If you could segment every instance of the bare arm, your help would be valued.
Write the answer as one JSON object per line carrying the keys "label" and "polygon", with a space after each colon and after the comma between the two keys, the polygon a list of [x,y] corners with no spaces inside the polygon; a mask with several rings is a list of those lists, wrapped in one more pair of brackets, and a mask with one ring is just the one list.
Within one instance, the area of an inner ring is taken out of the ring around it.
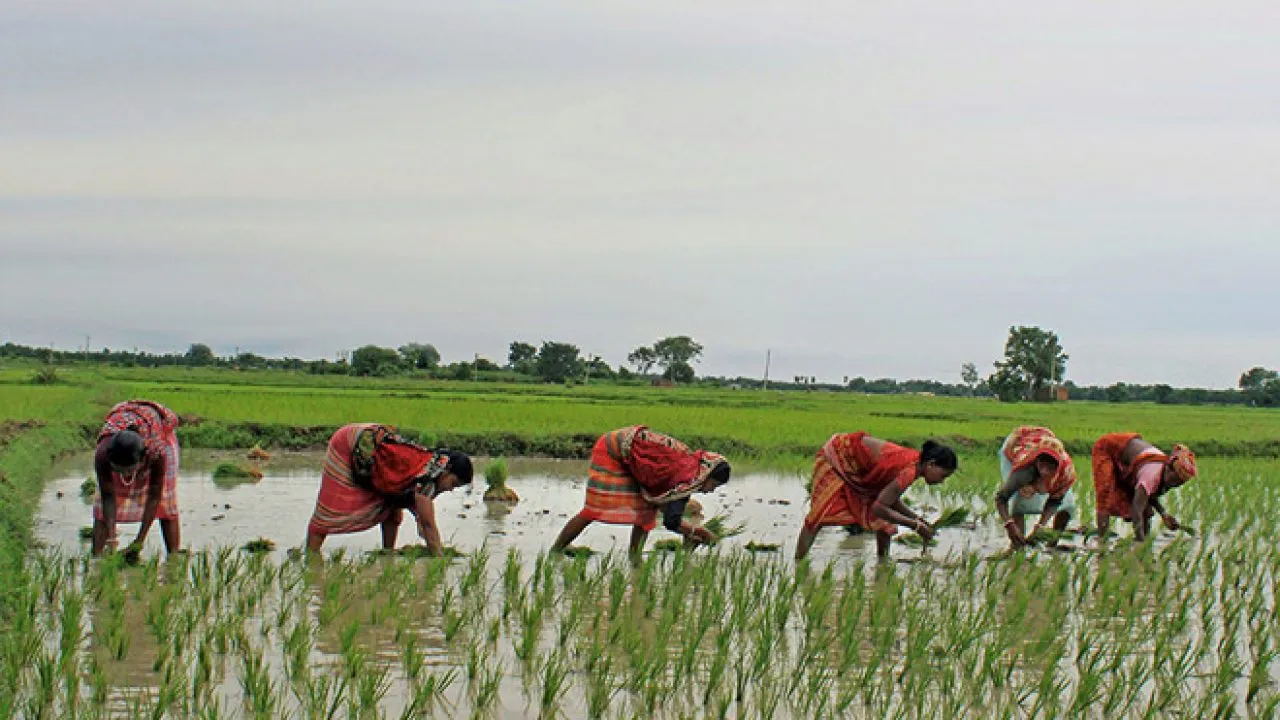
{"label": "bare arm", "polygon": [[1171,530],[1179,530],[1180,524],[1162,505],[1157,497],[1150,497],[1149,503],[1152,508],[1161,515],[1163,521],[1166,527]]}
{"label": "bare arm", "polygon": [[687,499],[669,502],[662,507],[663,519],[663,524],[666,529],[684,536],[687,540],[705,543],[715,543],[718,539],[710,531],[683,520],[684,511],[687,506]]}
{"label": "bare arm", "polygon": [[112,471],[105,454],[101,452],[95,456],[95,469],[103,514],[103,520],[93,539],[92,551],[93,555],[100,555],[104,550],[109,539],[114,536],[116,512],[116,504],[112,484]]}
{"label": "bare arm", "polygon": [[903,513],[896,509],[902,503],[901,499],[902,491],[897,482],[893,482],[884,488],[873,504],[872,511],[875,516],[886,521],[911,527],[924,537],[929,538],[934,534],[931,528],[920,519]]}
{"label": "bare arm", "polygon": [[1036,478],[1035,471],[1029,468],[1025,468],[1012,472],[1002,485],[997,491],[995,498],[997,510],[1011,542],[1016,546],[1020,546],[1025,543],[1021,522],[1015,521],[1009,510],[1010,500],[1020,489],[1034,482]]}
{"label": "bare arm", "polygon": [[1149,503],[1149,499],[1146,490],[1140,486],[1135,490],[1131,513],[1131,517],[1134,525],[1134,533],[1136,541],[1144,541],[1146,536],[1145,516]]}
{"label": "bare arm", "polygon": [[433,499],[425,493],[414,493],[414,513],[417,523],[419,534],[425,542],[431,554],[435,556],[442,556],[444,551],[435,516]]}
{"label": "bare arm", "polygon": [[1062,498],[1055,498],[1051,496],[1045,502],[1042,514],[1036,524],[1037,529],[1049,524],[1056,513],[1061,506]]}

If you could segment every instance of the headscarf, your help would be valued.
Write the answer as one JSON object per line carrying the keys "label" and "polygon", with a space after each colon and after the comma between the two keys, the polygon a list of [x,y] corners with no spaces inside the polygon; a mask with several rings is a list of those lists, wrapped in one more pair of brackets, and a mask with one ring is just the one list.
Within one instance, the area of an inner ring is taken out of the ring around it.
{"label": "headscarf", "polygon": [[1037,478],[1032,494],[1047,493],[1054,497],[1061,498],[1076,483],[1076,474],[1073,461],[1062,442],[1047,428],[1032,426],[1022,426],[1014,430],[1004,449],[1005,456],[1015,471],[1034,465],[1041,455],[1052,457],[1058,463],[1058,470],[1054,477],[1043,483]]}
{"label": "headscarf", "polygon": [[1196,457],[1190,448],[1182,444],[1175,444],[1172,448],[1169,458],[1169,464],[1180,479],[1184,482],[1188,481],[1197,476],[1198,471]]}
{"label": "headscarf", "polygon": [[704,450],[698,453],[699,468],[696,476],[698,485],[706,481],[713,471],[722,464],[727,464],[727,460],[723,455],[713,452]]}

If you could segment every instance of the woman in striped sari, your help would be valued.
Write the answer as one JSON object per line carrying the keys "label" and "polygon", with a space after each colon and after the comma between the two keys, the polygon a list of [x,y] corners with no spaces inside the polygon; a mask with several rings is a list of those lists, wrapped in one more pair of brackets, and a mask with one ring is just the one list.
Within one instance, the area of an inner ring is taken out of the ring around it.
{"label": "woman in striped sari", "polygon": [[363,423],[344,426],[334,433],[329,442],[318,499],[308,528],[307,547],[309,552],[319,551],[327,535],[359,532],[381,525],[383,549],[394,549],[404,509],[414,514],[420,535],[433,555],[443,555],[443,547],[435,517],[434,500],[439,494],[471,483],[473,476],[472,462],[466,454],[450,450],[425,448],[396,434],[394,428],[379,424]]}
{"label": "woman in striped sari", "polygon": [[730,479],[731,467],[722,455],[703,450],[693,450],[674,438],[638,425],[606,433],[595,444],[592,454],[584,509],[568,521],[553,545],[553,551],[561,551],[594,521],[632,526],[629,549],[634,556],[642,550],[649,532],[656,526],[657,512],[662,510],[664,527],[695,543],[714,543],[719,539],[706,529],[683,520],[683,514],[691,495],[696,492],[713,492]]}
{"label": "woman in striped sari", "polygon": [[175,432],[180,422],[177,415],[159,403],[143,400],[134,400],[116,404],[108,414],[99,435],[94,460],[98,489],[94,504],[94,531],[92,549],[94,555],[101,554],[108,545],[116,543],[116,523],[140,523],[138,534],[125,553],[134,556],[141,552],[153,523],[158,519],[167,553],[179,551],[181,538],[176,488],[180,446]]}
{"label": "woman in striped sari", "polygon": [[935,532],[922,518],[903,503],[902,495],[919,478],[931,485],[940,484],[957,469],[958,461],[953,450],[930,439],[918,451],[870,436],[864,432],[833,435],[818,453],[814,467],[810,501],[811,507],[800,532],[795,556],[798,561],[806,556],[820,529],[827,526],[853,526],[876,532],[877,556],[888,557],[892,537],[897,531],[897,524],[906,525],[928,540]]}

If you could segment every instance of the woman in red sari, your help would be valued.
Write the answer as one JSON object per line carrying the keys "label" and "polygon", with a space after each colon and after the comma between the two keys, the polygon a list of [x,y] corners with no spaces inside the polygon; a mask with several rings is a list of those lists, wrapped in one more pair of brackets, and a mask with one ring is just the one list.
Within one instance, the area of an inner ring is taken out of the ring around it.
{"label": "woman in red sari", "polygon": [[863,432],[834,435],[818,453],[813,473],[810,511],[800,532],[795,556],[798,561],[806,556],[819,530],[827,526],[855,526],[876,532],[878,557],[887,557],[897,523],[910,527],[928,540],[935,532],[923,519],[902,502],[902,494],[918,479],[923,478],[930,485],[940,484],[956,470],[958,463],[956,455],[950,448],[930,440],[918,451],[870,436]]}
{"label": "woman in red sari", "polygon": [[729,480],[732,468],[722,455],[704,450],[693,450],[680,441],[637,424],[607,433],[595,443],[592,454],[584,509],[568,521],[553,545],[553,551],[561,551],[594,521],[632,526],[629,549],[634,556],[641,551],[649,533],[656,525],[657,511],[662,510],[664,527],[696,543],[714,543],[719,539],[705,528],[693,525],[682,519],[689,497],[696,492],[712,492]]}
{"label": "woman in red sari", "polygon": [[1166,527],[1177,530],[1179,523],[1161,504],[1159,498],[1169,490],[1179,487],[1198,474],[1195,454],[1186,445],[1176,444],[1167,455],[1135,433],[1114,433],[1102,436],[1093,446],[1092,459],[1096,498],[1098,531],[1101,538],[1107,537],[1112,516],[1134,523],[1134,537],[1141,542],[1148,535],[1153,512],[1159,512]]}
{"label": "woman in red sari", "polygon": [[151,401],[136,400],[118,403],[108,414],[99,435],[94,460],[98,489],[93,511],[94,516],[93,555],[101,554],[108,544],[116,541],[116,523],[140,523],[138,534],[126,550],[127,554],[136,555],[141,552],[153,522],[159,520],[167,552],[171,554],[180,548],[181,540],[176,488],[179,459],[179,443],[175,433],[179,423],[178,416],[165,406]]}
{"label": "woman in red sari", "polygon": [[439,494],[472,483],[473,465],[466,454],[442,449],[429,449],[399,436],[392,427],[371,423],[345,425],[335,433],[329,442],[318,499],[308,528],[307,547],[309,552],[319,551],[327,535],[360,532],[380,524],[384,549],[394,549],[404,510],[409,510],[416,518],[419,533],[431,553],[438,556],[443,554],[443,547],[435,517],[434,500]]}

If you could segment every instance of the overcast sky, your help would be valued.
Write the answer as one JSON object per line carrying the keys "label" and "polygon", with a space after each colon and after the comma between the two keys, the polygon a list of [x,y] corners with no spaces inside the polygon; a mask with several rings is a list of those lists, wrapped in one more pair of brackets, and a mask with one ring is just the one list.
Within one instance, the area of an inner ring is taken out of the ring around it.
{"label": "overcast sky", "polygon": [[774,375],[930,377],[954,382],[966,360],[988,370],[1012,324],[1037,324],[1058,331],[1071,357],[1067,375],[1083,385],[1119,381],[1224,387],[1251,365],[1280,366],[1280,51],[1280,7],[1273,2],[793,2],[650,0],[643,2],[227,2],[13,2],[0,2],[0,339],[29,343],[184,350],[191,341],[267,354],[326,358],[365,343],[432,342],[452,361],[480,353],[501,361],[511,339],[569,341],[619,364],[631,348],[671,334],[690,334],[706,346],[702,373],[759,375],[771,347]]}

